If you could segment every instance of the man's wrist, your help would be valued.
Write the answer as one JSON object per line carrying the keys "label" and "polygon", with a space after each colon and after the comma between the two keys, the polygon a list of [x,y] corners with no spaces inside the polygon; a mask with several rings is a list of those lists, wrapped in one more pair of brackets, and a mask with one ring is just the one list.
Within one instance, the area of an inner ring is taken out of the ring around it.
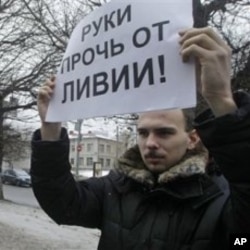
{"label": "man's wrist", "polygon": [[55,141],[60,139],[61,129],[61,123],[51,123],[43,122],[41,128],[41,138],[42,140],[51,141]]}
{"label": "man's wrist", "polygon": [[219,117],[233,112],[237,110],[237,106],[233,98],[234,97],[221,97],[219,98],[207,99],[207,102],[211,109],[215,117]]}

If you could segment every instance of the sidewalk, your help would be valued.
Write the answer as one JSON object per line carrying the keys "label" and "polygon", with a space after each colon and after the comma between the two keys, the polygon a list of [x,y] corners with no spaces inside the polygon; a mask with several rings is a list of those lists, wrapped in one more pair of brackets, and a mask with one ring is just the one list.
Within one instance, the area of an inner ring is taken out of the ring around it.
{"label": "sidewalk", "polygon": [[96,250],[100,233],[96,230],[73,226],[59,226],[54,222],[39,208],[37,208],[20,205],[6,201],[0,201],[0,250]]}

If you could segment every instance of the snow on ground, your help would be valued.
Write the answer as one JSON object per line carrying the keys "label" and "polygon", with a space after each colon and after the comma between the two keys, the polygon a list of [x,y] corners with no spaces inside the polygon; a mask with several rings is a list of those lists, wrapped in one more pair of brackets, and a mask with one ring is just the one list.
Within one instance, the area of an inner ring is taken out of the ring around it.
{"label": "snow on ground", "polygon": [[0,201],[0,250],[93,250],[97,249],[97,246],[100,234],[98,230],[72,226],[59,226],[54,222],[39,208],[31,207],[20,205],[7,201]]}

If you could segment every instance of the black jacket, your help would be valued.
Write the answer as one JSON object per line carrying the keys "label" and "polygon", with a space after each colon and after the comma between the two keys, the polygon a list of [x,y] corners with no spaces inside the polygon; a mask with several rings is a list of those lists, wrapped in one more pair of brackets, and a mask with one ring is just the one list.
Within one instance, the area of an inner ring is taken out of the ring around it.
{"label": "black jacket", "polygon": [[[196,127],[210,154],[219,166],[224,175],[208,175],[205,171],[203,155],[193,156],[187,156],[169,172],[164,173],[156,180],[145,168],[136,147],[126,152],[109,175],[99,178],[93,178],[77,183],[70,172],[71,167],[68,160],[69,148],[69,142],[66,131],[62,129],[61,140],[56,142],[40,141],[40,131],[35,131],[32,143],[32,160],[31,171],[33,190],[42,208],[59,224],[77,225],[86,227],[99,228],[102,232],[98,249],[135,250],[178,250],[229,249],[229,236],[233,233],[250,233],[250,107],[250,97],[246,93],[240,92],[235,95],[235,99],[239,108],[236,112],[214,119],[211,113],[207,112],[196,118]],[[229,193],[229,198],[225,195]]]}

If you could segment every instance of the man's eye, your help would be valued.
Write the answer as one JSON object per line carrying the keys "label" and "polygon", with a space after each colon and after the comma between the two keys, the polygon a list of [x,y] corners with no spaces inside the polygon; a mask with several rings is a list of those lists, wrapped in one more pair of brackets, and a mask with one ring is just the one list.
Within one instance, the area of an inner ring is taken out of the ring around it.
{"label": "man's eye", "polygon": [[169,133],[160,131],[161,132],[158,132],[156,133],[158,137],[165,137],[169,135]]}
{"label": "man's eye", "polygon": [[174,133],[168,130],[159,130],[156,132],[158,136],[165,137],[170,135]]}
{"label": "man's eye", "polygon": [[143,130],[139,130],[138,133],[139,136],[143,137],[147,137],[148,136],[148,132]]}

